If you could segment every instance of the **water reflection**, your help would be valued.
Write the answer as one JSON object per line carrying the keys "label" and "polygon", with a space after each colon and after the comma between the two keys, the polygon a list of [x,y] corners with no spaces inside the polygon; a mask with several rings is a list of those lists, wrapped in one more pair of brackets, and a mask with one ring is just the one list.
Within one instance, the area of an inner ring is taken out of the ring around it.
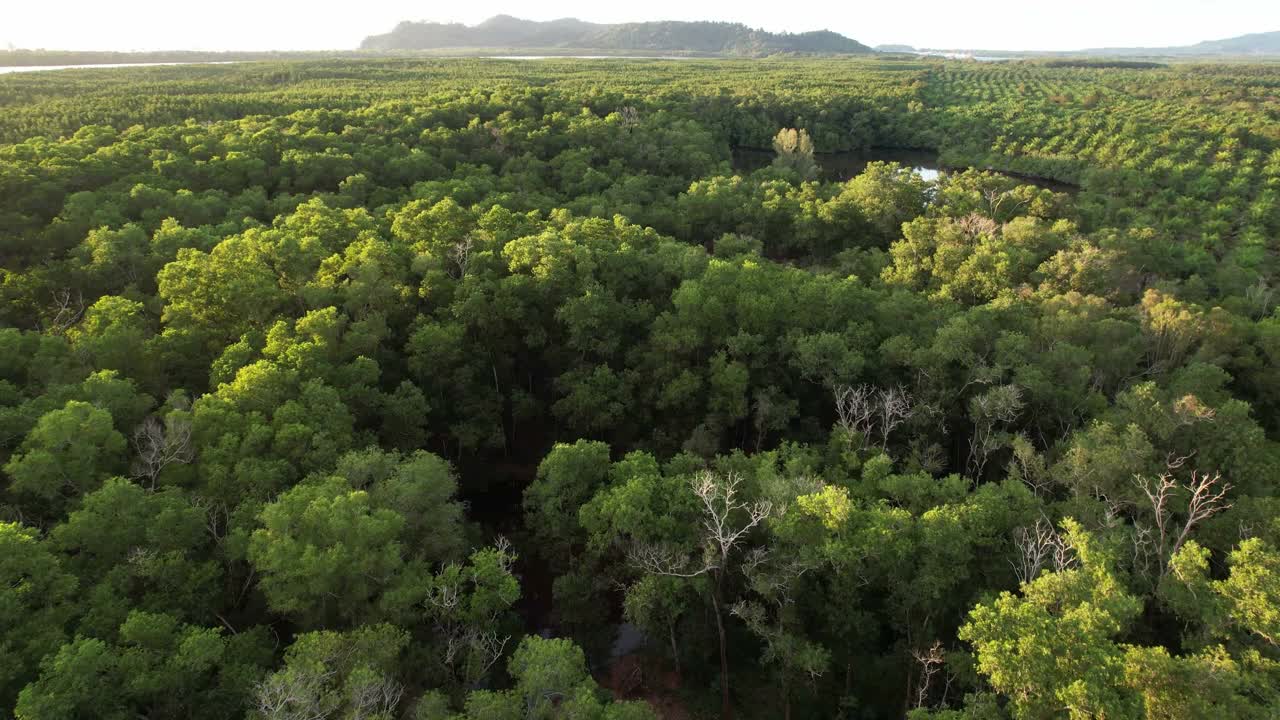
{"label": "water reflection", "polygon": [[[821,172],[820,179],[835,182],[844,182],[861,174],[871,162],[896,162],[915,171],[926,181],[932,182],[938,179],[942,171],[963,170],[967,168],[945,168],[940,165],[937,153],[929,150],[892,148],[871,148],[864,151],[855,151],[814,154]],[[776,157],[775,151],[750,148],[732,148],[732,168],[739,173],[749,173],[769,166]],[[1073,193],[1079,191],[1078,187],[1048,179],[1007,172],[1002,174],[1016,179],[1021,183],[1033,185],[1059,192]]]}

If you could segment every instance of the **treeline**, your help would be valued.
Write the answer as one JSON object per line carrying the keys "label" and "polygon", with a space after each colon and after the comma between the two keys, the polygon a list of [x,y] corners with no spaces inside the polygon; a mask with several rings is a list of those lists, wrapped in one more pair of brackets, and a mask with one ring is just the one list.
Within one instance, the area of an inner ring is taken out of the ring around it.
{"label": "treeline", "polygon": [[[834,718],[1273,717],[1280,708],[1280,524],[1273,482],[1280,464],[1280,321],[1274,288],[1280,155],[1270,122],[1274,70],[1134,70],[844,62],[656,63],[594,63],[386,61],[174,68],[0,79],[9,144],[0,146],[0,651],[0,707],[18,718],[513,718],[796,717]],[[957,170],[928,183],[910,168],[877,162],[846,183],[820,181],[813,152],[882,145],[939,147],[946,161],[1078,181],[1078,194],[1056,193],[995,172]],[[775,147],[775,162],[747,174],[732,167],[731,146]]]}

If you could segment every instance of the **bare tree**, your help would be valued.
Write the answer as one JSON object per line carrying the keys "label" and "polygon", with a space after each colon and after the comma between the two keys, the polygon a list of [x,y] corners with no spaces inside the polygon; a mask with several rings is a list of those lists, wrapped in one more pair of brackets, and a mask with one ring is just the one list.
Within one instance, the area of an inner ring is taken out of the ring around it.
{"label": "bare tree", "polygon": [[639,111],[634,106],[624,106],[619,111],[623,127],[629,131],[639,123],[640,115]]}
{"label": "bare tree", "polygon": [[983,197],[987,204],[989,212],[992,216],[996,216],[1000,213],[1001,207],[1007,200],[1013,200],[1014,202],[1010,210],[1011,213],[1016,213],[1030,203],[1027,199],[1018,200],[1011,190],[1001,191],[993,188],[989,188],[983,191]]}
{"label": "bare tree", "polygon": [[368,720],[374,718],[391,718],[403,695],[404,686],[390,678],[377,675],[365,678],[348,692],[350,709],[346,716],[351,720]]}
{"label": "bare tree", "polygon": [[879,409],[880,423],[879,427],[882,441],[882,448],[887,447],[888,438],[894,429],[910,418],[912,411],[912,399],[910,394],[900,387],[896,387],[879,391]]}
{"label": "bare tree", "polygon": [[1011,564],[1020,583],[1033,581],[1042,569],[1051,568],[1055,571],[1061,571],[1074,566],[1077,561],[1068,542],[1053,526],[1046,517],[1041,516],[1033,527],[1022,527],[1014,530],[1014,543],[1019,555]]}
{"label": "bare tree", "polygon": [[231,522],[231,508],[226,502],[196,495],[192,495],[190,501],[192,506],[204,512],[206,519],[206,529],[215,542],[220,544],[225,537]]}
{"label": "bare tree", "polygon": [[328,685],[336,673],[332,670],[327,669],[323,671],[308,671],[278,672],[271,675],[257,685],[255,699],[257,714],[267,720],[325,720],[339,708],[340,700],[335,694],[328,692]]}
{"label": "bare tree", "polygon": [[148,417],[133,433],[133,444],[137,454],[133,464],[133,478],[144,479],[148,482],[150,489],[154,490],[157,479],[166,467],[175,464],[186,464],[193,461],[195,454],[192,438],[192,422],[190,414],[182,410],[170,412],[163,420],[154,416]]}
{"label": "bare tree", "polygon": [[723,477],[705,470],[691,479],[691,489],[702,505],[702,529],[701,558],[685,549],[668,546],[637,546],[629,553],[632,564],[646,572],[658,575],[687,578],[710,575],[710,594],[717,628],[721,669],[722,717],[726,720],[732,718],[729,688],[729,668],[726,631],[724,623],[724,585],[731,568],[730,563],[734,551],[748,533],[770,516],[773,507],[768,501],[748,502],[739,497],[740,476],[731,473]]}
{"label": "bare tree", "polygon": [[864,443],[875,436],[879,436],[881,448],[885,448],[892,431],[913,415],[913,399],[907,391],[900,387],[882,389],[867,385],[856,386],[836,385],[833,390],[839,426],[849,435],[856,433],[862,437]]}
{"label": "bare tree", "polygon": [[1131,567],[1149,581],[1150,577],[1149,569],[1152,556],[1156,554],[1151,528],[1140,523],[1135,523],[1132,530],[1132,550]]}
{"label": "bare tree", "polygon": [[794,628],[798,619],[793,608],[795,584],[802,576],[820,565],[820,560],[816,555],[805,552],[782,552],[759,547],[747,552],[741,567],[752,591],[763,601],[741,600],[733,604],[730,611],[764,642],[763,661],[776,663],[783,704],[783,720],[791,720],[792,688],[797,678],[812,683],[823,675],[830,660],[829,653],[821,646],[809,640]]}
{"label": "bare tree", "polygon": [[995,387],[970,399],[970,415],[975,427],[970,440],[970,450],[967,465],[974,479],[980,478],[991,454],[1008,444],[1012,437],[1001,428],[1016,419],[1024,406],[1020,388],[1012,383]]}
{"label": "bare tree", "polygon": [[[767,501],[747,503],[737,499],[737,489],[741,482],[741,477],[731,473],[723,479],[710,471],[697,474],[692,483],[693,491],[702,503],[705,511],[703,526],[707,533],[707,543],[717,549],[721,567],[725,566],[731,552],[748,532],[766,519],[771,514],[771,504]],[[745,522],[735,523],[733,518],[740,511],[746,512]]]}
{"label": "bare tree", "polygon": [[917,648],[912,650],[912,657],[920,666],[920,678],[917,683],[915,704],[915,708],[924,708],[927,704],[933,676],[940,671],[945,661],[941,641],[935,641],[932,646],[924,650]]}
{"label": "bare tree", "polygon": [[[1183,485],[1167,472],[1152,480],[1135,475],[1135,483],[1149,501],[1155,526],[1150,532],[1159,568],[1159,577],[1163,578],[1167,574],[1169,560],[1181,549],[1195,527],[1214,515],[1231,507],[1231,503],[1226,502],[1226,496],[1233,485],[1222,480],[1220,473],[1209,474],[1193,471],[1189,482]],[[1174,519],[1170,505],[1174,495],[1181,491],[1188,493],[1188,498],[1185,518],[1180,527]]]}
{"label": "bare tree", "polygon": [[[501,636],[491,628],[497,627],[502,608],[495,607],[477,623],[460,611],[465,600],[463,584],[469,579],[465,574],[442,572],[436,578],[424,603],[436,619],[435,628],[444,642],[442,661],[445,666],[458,673],[465,683],[473,685],[481,680],[489,670],[502,656],[511,636]],[[499,536],[495,542],[499,560],[505,572],[510,573],[516,556],[509,552],[511,545],[505,537]]]}
{"label": "bare tree", "polygon": [[1036,450],[1025,434],[1017,434],[1012,437],[1009,444],[1012,451],[1012,456],[1008,465],[1008,475],[1012,478],[1018,478],[1033,491],[1036,496],[1041,496],[1047,493],[1052,483],[1053,479],[1044,459]]}
{"label": "bare tree", "polygon": [[391,717],[403,696],[404,688],[399,682],[378,673],[360,674],[355,683],[345,687],[335,686],[338,672],[325,663],[323,670],[310,667],[305,669],[295,668],[272,674],[257,685],[255,697],[256,715],[265,720],[326,720],[331,717],[340,716],[349,720],[367,720]]}
{"label": "bare tree", "polygon": [[53,315],[47,323],[43,322],[39,324],[40,329],[46,333],[58,335],[64,333],[78,322],[85,312],[85,304],[82,292],[64,288],[53,293]]}
{"label": "bare tree", "polygon": [[970,242],[975,242],[981,235],[992,236],[999,230],[1000,226],[996,221],[979,213],[974,212],[956,221],[956,225],[966,236]]}
{"label": "bare tree", "polygon": [[833,391],[839,425],[848,434],[858,433],[865,438],[870,436],[874,421],[877,416],[874,400],[875,389],[866,385],[855,387],[848,385],[836,385]]}
{"label": "bare tree", "polygon": [[509,149],[505,138],[501,129],[497,127],[491,127],[489,130],[490,136],[493,142],[493,149],[501,155],[506,155]]}
{"label": "bare tree", "polygon": [[474,238],[469,232],[465,237],[457,241],[449,248],[448,252],[450,259],[454,263],[456,274],[451,273],[456,279],[460,279],[466,275],[474,246]]}

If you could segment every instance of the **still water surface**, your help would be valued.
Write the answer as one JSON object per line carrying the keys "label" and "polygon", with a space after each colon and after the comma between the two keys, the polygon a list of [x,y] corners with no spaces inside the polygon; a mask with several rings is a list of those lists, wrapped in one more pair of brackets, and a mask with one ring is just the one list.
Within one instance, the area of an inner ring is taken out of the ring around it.
{"label": "still water surface", "polygon": [[[936,181],[942,171],[959,171],[967,168],[943,167],[940,163],[937,153],[930,150],[891,148],[870,148],[862,151],[815,153],[815,159],[820,169],[822,181],[844,182],[862,173],[868,164],[875,161],[896,162],[915,171],[926,181]],[[732,166],[736,172],[747,173],[769,166],[777,155],[771,150],[744,148],[733,148],[732,153]],[[1053,180],[1014,173],[1005,172],[1000,174],[1010,176],[1025,184],[1033,185],[1057,192],[1074,193],[1079,191],[1079,187]]]}

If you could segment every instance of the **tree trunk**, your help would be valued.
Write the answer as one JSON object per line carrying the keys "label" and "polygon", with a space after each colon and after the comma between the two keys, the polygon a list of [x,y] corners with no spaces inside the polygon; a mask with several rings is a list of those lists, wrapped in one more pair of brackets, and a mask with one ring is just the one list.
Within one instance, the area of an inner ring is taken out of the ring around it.
{"label": "tree trunk", "polygon": [[904,697],[904,701],[901,714],[905,717],[909,712],[911,708],[911,698],[914,689],[913,666],[908,662],[906,673],[907,682],[906,683],[906,692]]}
{"label": "tree trunk", "polygon": [[506,411],[506,405],[500,389],[498,374],[496,368],[496,363],[492,358],[491,353],[491,367],[494,383],[495,393],[501,405],[500,412],[500,422],[504,448],[504,457],[510,456],[510,445],[507,434]]}
{"label": "tree trunk", "polygon": [[669,636],[675,673],[678,679],[681,675],[681,669],[679,653],[675,632],[675,622],[668,623],[669,632]]}
{"label": "tree trunk", "polygon": [[720,683],[722,692],[722,720],[732,720],[733,714],[730,700],[729,681],[729,667],[728,663],[726,634],[722,615],[719,577],[713,586],[712,595],[719,640],[719,650],[721,669]]}

